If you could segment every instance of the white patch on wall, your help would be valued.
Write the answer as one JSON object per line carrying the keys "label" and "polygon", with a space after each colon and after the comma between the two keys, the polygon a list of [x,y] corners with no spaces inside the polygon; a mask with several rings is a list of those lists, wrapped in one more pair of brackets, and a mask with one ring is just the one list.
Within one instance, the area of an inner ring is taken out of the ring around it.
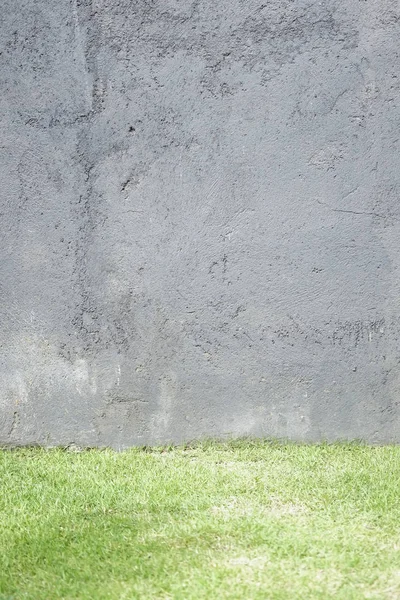
{"label": "white patch on wall", "polygon": [[162,376],[159,385],[159,393],[156,413],[153,415],[151,424],[152,436],[155,439],[164,440],[168,432],[171,420],[171,415],[176,398],[177,390],[177,377],[175,372],[170,371]]}
{"label": "white patch on wall", "polygon": [[92,394],[95,394],[97,390],[96,376],[90,374],[88,366],[87,361],[83,359],[77,359],[73,366],[73,371],[76,382],[75,385],[76,389],[80,395],[84,395],[89,392]]}

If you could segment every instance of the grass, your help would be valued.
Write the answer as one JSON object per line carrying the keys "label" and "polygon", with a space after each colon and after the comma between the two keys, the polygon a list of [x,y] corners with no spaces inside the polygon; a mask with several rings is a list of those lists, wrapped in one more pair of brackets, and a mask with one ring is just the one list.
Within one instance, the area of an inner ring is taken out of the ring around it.
{"label": "grass", "polygon": [[400,598],[400,447],[369,447],[361,445],[302,445],[244,441],[224,444],[202,444],[191,447],[114,452],[110,450],[73,452],[63,450],[25,449],[0,451],[0,600],[51,600],[256,599],[322,599],[349,600],[367,598],[379,600]]}

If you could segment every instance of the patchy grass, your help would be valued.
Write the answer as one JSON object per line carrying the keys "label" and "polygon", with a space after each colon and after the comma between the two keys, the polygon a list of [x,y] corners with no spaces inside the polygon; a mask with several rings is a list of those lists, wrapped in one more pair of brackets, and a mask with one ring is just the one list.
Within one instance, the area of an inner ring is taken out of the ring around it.
{"label": "patchy grass", "polygon": [[300,445],[244,441],[224,444],[207,444],[175,449],[132,450],[120,453],[93,450],[81,452],[35,449],[3,450],[0,454],[0,600],[52,600],[255,599],[322,599],[349,600],[365,598],[379,600],[400,598],[400,448],[353,445]]}

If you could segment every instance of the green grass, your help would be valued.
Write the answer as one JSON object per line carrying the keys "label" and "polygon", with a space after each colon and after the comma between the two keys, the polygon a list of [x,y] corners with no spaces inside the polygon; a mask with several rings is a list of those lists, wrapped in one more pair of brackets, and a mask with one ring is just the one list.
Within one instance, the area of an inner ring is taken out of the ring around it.
{"label": "green grass", "polygon": [[369,598],[378,600],[400,599],[400,447],[369,447],[361,445],[302,445],[246,441],[171,449],[133,450],[117,454],[111,450],[75,452],[60,450],[26,449],[0,451],[0,600],[67,600],[234,599],[296,599],[347,600]]}

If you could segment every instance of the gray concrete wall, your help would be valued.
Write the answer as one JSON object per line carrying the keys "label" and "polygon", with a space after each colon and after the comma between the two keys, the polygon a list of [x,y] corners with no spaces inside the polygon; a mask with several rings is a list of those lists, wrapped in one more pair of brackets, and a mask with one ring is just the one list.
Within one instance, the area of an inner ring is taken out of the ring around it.
{"label": "gray concrete wall", "polygon": [[277,436],[301,440],[360,438],[373,442],[400,440],[400,159],[399,57],[400,7],[398,0],[156,0],[3,0],[0,39],[1,117],[0,442],[126,446],[225,435]]}

